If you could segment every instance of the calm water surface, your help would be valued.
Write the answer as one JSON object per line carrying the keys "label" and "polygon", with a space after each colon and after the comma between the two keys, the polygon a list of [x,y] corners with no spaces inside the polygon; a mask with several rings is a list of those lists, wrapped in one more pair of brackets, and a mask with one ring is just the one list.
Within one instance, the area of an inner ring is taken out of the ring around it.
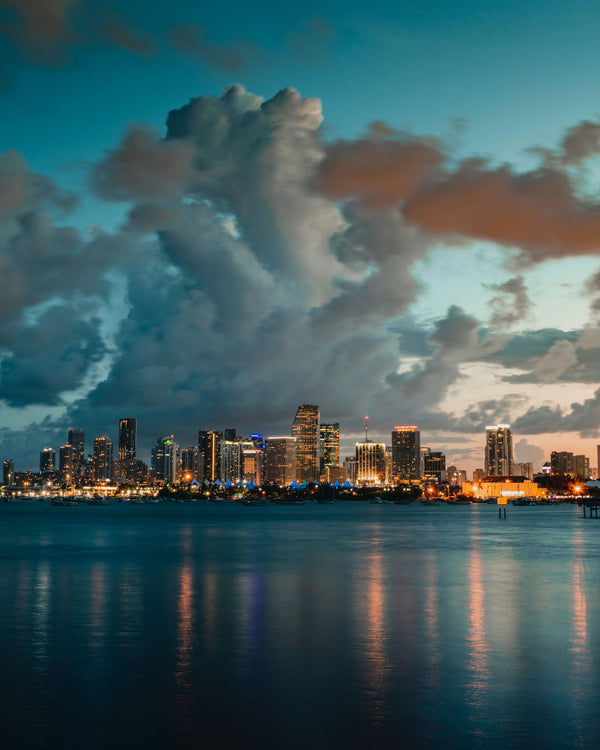
{"label": "calm water surface", "polygon": [[449,747],[600,747],[600,521],[583,519],[577,507],[509,508],[507,520],[499,520],[496,506],[433,507],[353,504],[247,507],[206,503],[62,508],[36,502],[29,505],[0,504],[0,707],[3,747],[52,748],[284,747],[288,748]]}

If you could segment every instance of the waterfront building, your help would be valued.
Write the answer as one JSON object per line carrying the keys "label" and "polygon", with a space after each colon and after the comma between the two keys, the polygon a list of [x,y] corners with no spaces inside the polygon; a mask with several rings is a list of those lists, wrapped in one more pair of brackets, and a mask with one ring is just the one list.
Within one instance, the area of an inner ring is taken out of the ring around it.
{"label": "waterfront building", "polygon": [[188,483],[197,478],[198,476],[198,450],[197,446],[191,446],[181,450],[181,474],[182,480]]}
{"label": "waterfront building", "polygon": [[509,424],[500,424],[493,426],[486,426],[485,465],[486,474],[489,476],[509,476],[513,474],[513,449],[512,432]]}
{"label": "waterfront building", "polygon": [[250,448],[244,448],[241,455],[242,479],[247,482],[251,481],[257,485],[261,485],[262,481],[263,453],[262,449]]}
{"label": "waterfront building", "polygon": [[173,435],[157,439],[152,452],[152,473],[156,481],[172,484],[176,484],[178,477],[178,447]]}
{"label": "waterfront building", "polygon": [[72,465],[72,472],[76,475],[80,473],[84,461],[85,451],[85,435],[83,430],[79,429],[69,429],[68,434],[68,439],[67,443],[72,446],[73,450]]}
{"label": "waterfront building", "polygon": [[74,455],[73,446],[68,443],[59,448],[59,469],[65,479],[72,479],[74,474]]}
{"label": "waterfront building", "polygon": [[320,469],[322,474],[325,467],[339,467],[339,444],[340,436],[339,423],[320,423]]}
{"label": "waterfront building", "polygon": [[525,497],[537,500],[543,499],[546,495],[546,490],[540,487],[534,482],[523,476],[486,476],[480,483],[464,483],[462,487],[463,493],[480,500],[495,497],[499,505],[504,505],[513,498]]}
{"label": "waterfront building", "polygon": [[417,426],[411,425],[397,426],[392,430],[392,459],[391,478],[392,482],[397,484],[402,481],[407,481],[418,480],[420,476],[421,453],[420,448],[420,432]]}
{"label": "waterfront building", "polygon": [[3,485],[8,486],[13,485],[15,472],[14,471],[14,463],[11,459],[6,459],[3,464]]}
{"label": "waterfront building", "polygon": [[584,455],[575,455],[573,460],[574,462],[574,475],[576,479],[581,480],[589,479],[591,475],[590,472],[590,462],[588,457]]}
{"label": "waterfront building", "polygon": [[560,451],[552,451],[550,463],[551,467],[551,473],[554,475],[575,476],[574,455],[572,452]]}
{"label": "waterfront building", "polygon": [[478,482],[480,481],[487,475],[485,470],[483,469],[475,469],[473,472],[473,482]]}
{"label": "waterfront building", "polygon": [[[236,483],[241,479],[242,473],[242,442],[237,440],[230,440],[226,439],[221,442],[220,461],[220,479],[223,483],[230,481]],[[253,444],[248,441],[245,445],[246,448],[254,448]]]}
{"label": "waterfront building", "polygon": [[40,473],[53,473],[55,470],[55,461],[56,455],[54,450],[50,447],[45,447],[40,453]]}
{"label": "waterfront building", "polygon": [[357,463],[356,456],[347,456],[344,460],[344,467],[345,481],[349,481],[351,485],[355,485],[357,480]]}
{"label": "waterfront building", "polygon": [[120,418],[119,425],[119,436],[118,457],[120,473],[124,479],[131,481],[133,477],[136,458],[137,428],[137,418]]}
{"label": "waterfront building", "polygon": [[94,480],[98,482],[107,482],[112,480],[113,468],[113,445],[112,441],[107,435],[95,437],[93,445],[93,457],[92,455]]}
{"label": "waterfront building", "polygon": [[429,452],[423,455],[423,478],[426,480],[436,480],[439,485],[446,479],[446,456],[440,452],[429,451]]}
{"label": "waterfront building", "polygon": [[269,437],[266,442],[267,472],[267,481],[278,486],[287,486],[295,480],[296,476],[296,438],[290,437]]}
{"label": "waterfront building", "polygon": [[531,481],[533,481],[533,474],[534,476],[533,467],[533,463],[529,462],[523,463],[515,463],[514,466],[515,475],[520,475],[524,476]]}
{"label": "waterfront building", "polygon": [[299,404],[292,426],[292,435],[296,440],[296,481],[317,482],[319,477],[320,453],[320,409],[318,405],[306,404]]}
{"label": "waterfront building", "polygon": [[384,443],[365,440],[365,442],[356,442],[356,483],[359,485],[382,485],[385,483],[386,471],[386,447]]}
{"label": "waterfront building", "polygon": [[220,462],[221,442],[223,438],[222,432],[214,430],[200,430],[198,440],[198,472],[200,481],[207,480],[212,483],[218,479],[220,475]]}

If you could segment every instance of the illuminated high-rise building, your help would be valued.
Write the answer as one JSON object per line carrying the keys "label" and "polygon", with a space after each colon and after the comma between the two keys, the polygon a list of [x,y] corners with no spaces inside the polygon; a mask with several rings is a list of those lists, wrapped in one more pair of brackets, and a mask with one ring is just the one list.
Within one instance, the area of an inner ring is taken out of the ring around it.
{"label": "illuminated high-rise building", "polygon": [[73,446],[68,443],[59,448],[59,469],[64,476],[69,475],[69,479],[73,479],[74,469],[74,453]]}
{"label": "illuminated high-rise building", "polygon": [[513,455],[512,433],[509,424],[500,424],[493,426],[486,426],[485,469],[488,476],[511,476],[514,470]]}
{"label": "illuminated high-rise building", "polygon": [[365,441],[356,443],[356,483],[360,485],[381,485],[385,483],[386,475],[386,447],[385,443],[366,440]]}
{"label": "illuminated high-rise building", "polygon": [[224,440],[234,442],[237,438],[237,432],[236,428],[226,428],[224,431]]}
{"label": "illuminated high-rise building", "polygon": [[83,430],[79,429],[69,429],[68,434],[68,443],[73,447],[73,464],[72,469],[75,473],[79,473],[84,462],[85,450],[85,435]]}
{"label": "illuminated high-rise building", "polygon": [[93,472],[95,481],[110,481],[112,478],[113,464],[113,444],[111,439],[105,435],[96,437],[93,444]]}
{"label": "illuminated high-rise building", "polygon": [[297,481],[317,482],[319,478],[320,458],[320,410],[318,405],[302,404],[298,408],[292,426],[292,435],[296,440],[296,477]]}
{"label": "illuminated high-rise building", "polygon": [[14,481],[14,463],[11,459],[6,459],[3,464],[3,485],[8,486],[13,485]]}
{"label": "illuminated high-rise building", "polygon": [[584,455],[575,455],[573,460],[574,464],[574,476],[579,480],[585,480],[590,478],[590,462],[588,457]]}
{"label": "illuminated high-rise building", "polygon": [[421,462],[420,439],[420,432],[417,426],[411,425],[393,427],[392,436],[392,456],[391,479],[394,484],[403,481],[419,480],[420,476]]}
{"label": "illuminated high-rise building", "polygon": [[118,458],[121,475],[126,479],[131,480],[134,478],[135,470],[136,453],[137,431],[137,418],[122,418],[119,422],[119,439]]}
{"label": "illuminated high-rise building", "polygon": [[191,446],[181,450],[181,472],[182,480],[186,482],[190,482],[197,479],[198,471],[198,450],[197,446]]}
{"label": "illuminated high-rise building", "polygon": [[40,473],[47,473],[55,471],[55,451],[50,447],[45,447],[40,453]]}
{"label": "illuminated high-rise building", "polygon": [[242,443],[242,441],[225,439],[221,442],[220,457],[220,478],[223,483],[229,481],[236,483],[241,480],[242,472],[242,454],[243,446],[249,449],[254,448],[254,445],[249,441]]}
{"label": "illuminated high-rise building", "polygon": [[200,430],[198,438],[198,472],[200,481],[207,480],[212,483],[219,478],[220,470],[220,460],[221,442],[223,437],[222,432],[213,430]]}
{"label": "illuminated high-rise building", "polygon": [[241,456],[241,463],[242,479],[248,482],[252,481],[255,485],[262,485],[263,450],[254,448],[243,448]]}
{"label": "illuminated high-rise building", "polygon": [[320,469],[322,473],[325,467],[339,467],[339,440],[340,438],[339,423],[320,423]]}
{"label": "illuminated high-rise building", "polygon": [[157,439],[151,454],[152,467],[151,467],[154,478],[158,481],[163,481],[169,484],[173,484],[177,482],[178,458],[178,447],[174,439],[173,435]]}
{"label": "illuminated high-rise building", "polygon": [[283,487],[290,484],[296,479],[296,439],[292,437],[269,437],[267,440],[267,482]]}
{"label": "illuminated high-rise building", "polygon": [[430,451],[423,455],[423,478],[431,480],[435,479],[440,484],[445,479],[446,471],[446,456],[440,452]]}

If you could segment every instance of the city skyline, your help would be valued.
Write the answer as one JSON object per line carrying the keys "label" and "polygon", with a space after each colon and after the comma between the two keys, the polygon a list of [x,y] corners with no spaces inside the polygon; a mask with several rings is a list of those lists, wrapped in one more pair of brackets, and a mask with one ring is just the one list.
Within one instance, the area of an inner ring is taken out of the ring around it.
{"label": "city skyline", "polygon": [[0,455],[33,467],[44,444],[59,448],[64,425],[85,425],[87,432],[117,440],[113,425],[126,412],[144,424],[140,452],[147,456],[157,437],[172,433],[189,446],[203,425],[236,424],[241,432],[287,433],[289,406],[307,400],[321,404],[351,444],[360,438],[360,414],[370,414],[374,425],[417,424],[429,443],[469,470],[480,467],[481,433],[487,424],[512,424],[519,462],[538,462],[556,449],[594,457],[600,434],[599,168],[600,126],[594,103],[599,8],[576,9],[569,2],[520,4],[505,0],[489,11],[470,1],[453,8],[432,0],[402,9],[382,0],[366,11],[356,3],[324,2],[289,8],[206,8],[178,0],[148,13],[138,0],[120,2],[117,17],[89,0],[55,2],[0,0],[0,92],[6,112],[0,170]]}
{"label": "city skyline", "polygon": [[[531,466],[531,472],[540,472],[545,465],[560,473],[570,472],[583,476],[599,469],[592,461],[600,456],[600,444],[596,444],[590,455],[562,450],[562,446],[554,446],[549,455],[540,457],[537,462],[527,461],[514,450],[511,424],[487,425],[481,440],[481,454],[472,467],[454,459],[451,448],[426,440],[427,446],[421,441],[421,431],[417,425],[394,426],[386,433],[368,434],[369,417],[364,417],[365,433],[357,436],[345,435],[339,423],[320,422],[320,405],[299,404],[287,436],[254,433],[244,436],[234,428],[197,430],[197,443],[178,442],[174,434],[159,437],[146,454],[136,451],[137,435],[137,419],[131,417],[118,419],[115,464],[119,463],[119,476],[136,481],[143,463],[148,471],[159,466],[157,478],[171,482],[175,481],[177,457],[183,478],[206,477],[211,483],[224,477],[224,466],[238,467],[238,474],[243,475],[244,453],[255,453],[255,448],[262,448],[266,458],[268,443],[272,441],[271,454],[289,468],[276,471],[277,475],[288,476],[289,472],[295,473],[298,481],[318,481],[328,467],[343,468],[348,458],[357,461],[356,473],[364,479],[388,472],[390,482],[420,479],[428,474],[425,464],[435,473],[449,466],[456,466],[459,471],[485,476],[521,474],[517,467]],[[103,478],[112,478],[113,442],[108,434],[88,438],[89,452],[84,448],[86,430],[69,428],[67,442],[56,451],[52,446],[45,446],[38,452],[38,466],[21,466],[9,456],[0,456],[0,460],[11,463],[15,471],[46,471],[55,465],[57,453],[60,457],[55,469],[77,474],[88,456],[95,479],[99,478],[98,453],[102,454]],[[262,474],[255,468],[250,472],[258,482],[269,481],[269,471],[266,465]],[[286,457],[290,444],[294,445],[293,472]],[[378,458],[373,451],[378,445],[382,452]],[[387,449],[389,466],[382,460]],[[104,455],[108,449],[110,457],[107,465]],[[323,461],[327,455],[337,460]]]}

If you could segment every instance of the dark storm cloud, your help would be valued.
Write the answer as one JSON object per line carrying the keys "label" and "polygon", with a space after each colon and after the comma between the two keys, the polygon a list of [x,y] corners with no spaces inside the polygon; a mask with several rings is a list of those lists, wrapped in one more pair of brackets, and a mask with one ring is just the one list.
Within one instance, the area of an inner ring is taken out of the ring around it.
{"label": "dark storm cloud", "polygon": [[[464,381],[466,364],[525,364],[530,377],[562,379],[567,372],[551,362],[576,355],[571,370],[592,372],[595,360],[594,338],[538,331],[520,338],[494,331],[456,305],[427,326],[407,326],[404,315],[420,291],[412,267],[431,250],[431,226],[406,221],[406,208],[462,175],[465,165],[452,172],[437,141],[401,137],[381,125],[373,126],[367,139],[328,147],[323,141],[321,103],[288,87],[266,101],[238,85],[227,88],[220,97],[198,97],[168,114],[165,139],[142,127],[133,128],[93,171],[92,183],[103,198],[131,202],[123,230],[90,236],[55,222],[57,191],[14,158],[0,174],[0,202],[5,214],[0,231],[0,342],[3,359],[0,387],[11,405],[61,404],[66,391],[82,391],[56,423],[84,425],[89,432],[114,434],[118,418],[125,412],[138,416],[145,451],[159,435],[175,432],[181,443],[195,440],[198,427],[236,426],[241,431],[288,432],[296,405],[304,400],[322,404],[322,418],[346,419],[351,430],[358,415],[367,413],[382,425],[411,421],[425,430],[474,432],[525,407],[518,394],[501,401],[473,404],[464,419],[444,412],[438,405]],[[493,288],[496,298],[507,297],[519,316],[528,312],[527,294],[521,276]],[[30,377],[43,356],[49,370]],[[121,310],[108,313],[117,288]],[[510,323],[495,309],[497,326]],[[469,166],[485,175],[487,166]],[[2,175],[11,183],[2,192]]]}
{"label": "dark storm cloud", "polygon": [[548,405],[531,408],[514,422],[512,426],[514,431],[526,434],[537,434],[554,432],[571,431],[577,432],[583,437],[598,437],[600,433],[600,389],[595,392],[593,397],[585,400],[581,403],[572,403],[569,411],[565,413],[558,406]]}
{"label": "dark storm cloud", "polygon": [[0,219],[9,215],[15,215],[23,208],[29,206],[43,206],[52,208],[62,212],[67,212],[73,208],[76,202],[74,195],[60,189],[51,179],[32,173],[21,154],[14,151],[6,151],[0,155]]}
{"label": "dark storm cloud", "polygon": [[18,407],[35,404],[54,405],[60,402],[60,397],[64,392],[78,388],[91,365],[101,360],[106,351],[99,332],[100,322],[98,318],[83,320],[77,317],[77,309],[70,305],[58,305],[43,313],[33,325],[21,320],[17,325],[15,338],[10,355],[0,363],[0,379],[2,399],[11,406]]}

